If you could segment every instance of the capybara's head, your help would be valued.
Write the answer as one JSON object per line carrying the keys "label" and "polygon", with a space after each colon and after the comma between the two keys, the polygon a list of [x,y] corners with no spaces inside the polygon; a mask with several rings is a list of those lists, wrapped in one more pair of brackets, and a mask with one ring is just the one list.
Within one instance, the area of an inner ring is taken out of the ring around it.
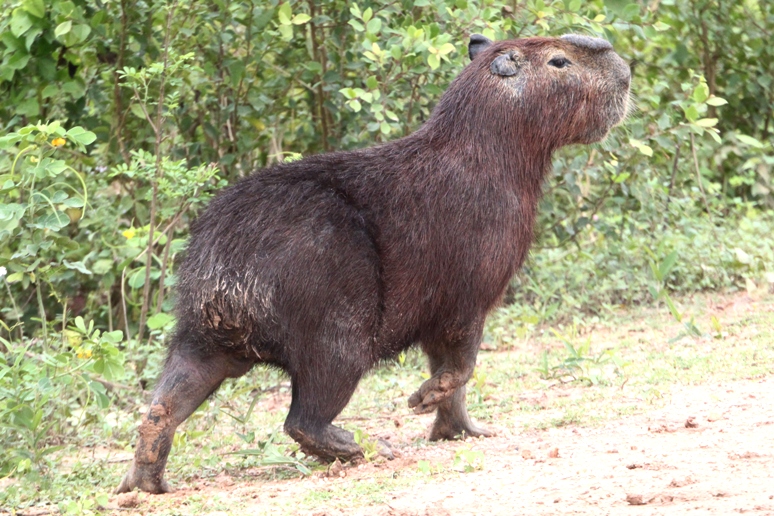
{"label": "capybara's head", "polygon": [[449,88],[446,100],[458,106],[462,104],[479,111],[478,115],[468,112],[460,122],[503,126],[510,126],[510,132],[503,127],[494,127],[499,135],[514,134],[523,139],[532,139],[532,144],[544,145],[552,150],[565,145],[577,143],[590,143],[602,140],[611,128],[622,121],[628,111],[630,76],[629,67],[606,40],[573,34],[566,35],[559,38],[531,38],[493,42],[483,36],[475,34],[470,37],[469,52],[471,62]]}

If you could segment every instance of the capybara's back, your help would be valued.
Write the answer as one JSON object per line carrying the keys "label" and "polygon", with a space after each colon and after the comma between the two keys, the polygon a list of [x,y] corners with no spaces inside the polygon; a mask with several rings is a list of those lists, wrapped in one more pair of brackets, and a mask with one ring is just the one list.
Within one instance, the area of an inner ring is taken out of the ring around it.
{"label": "capybara's back", "polygon": [[[292,401],[285,428],[305,452],[327,459],[352,460],[363,456],[351,433],[330,424],[348,402],[362,375],[377,363],[419,343],[428,356],[432,375],[408,400],[415,413],[438,411],[430,439],[491,435],[471,422],[465,406],[465,384],[473,372],[487,312],[495,305],[529,250],[537,204],[553,151],[565,145],[598,141],[626,115],[630,74],[627,66],[605,40],[575,35],[495,42],[474,34],[469,45],[471,62],[452,83],[424,127],[408,137],[368,149],[314,156],[260,171],[221,192],[193,225],[187,256],[178,269],[178,321],[166,366],[140,430],[134,463],[118,490],[168,491],[162,475],[175,429],[225,378],[240,376],[258,362],[280,366],[292,379]],[[392,457],[390,446],[381,441],[381,455]]]}

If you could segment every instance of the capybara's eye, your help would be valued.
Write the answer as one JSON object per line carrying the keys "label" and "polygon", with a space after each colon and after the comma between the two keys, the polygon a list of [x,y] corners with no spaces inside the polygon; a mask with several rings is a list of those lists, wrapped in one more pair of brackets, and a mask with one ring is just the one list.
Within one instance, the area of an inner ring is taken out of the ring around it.
{"label": "capybara's eye", "polygon": [[548,64],[557,68],[563,68],[571,64],[569,60],[563,57],[555,57],[548,62]]}

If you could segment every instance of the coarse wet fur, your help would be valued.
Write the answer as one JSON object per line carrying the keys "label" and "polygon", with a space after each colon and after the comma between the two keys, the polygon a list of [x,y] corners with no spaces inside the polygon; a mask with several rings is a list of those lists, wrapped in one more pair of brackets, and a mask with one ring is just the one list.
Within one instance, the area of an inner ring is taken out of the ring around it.
{"label": "coarse wet fur", "polygon": [[[155,494],[170,491],[163,474],[175,429],[227,378],[241,376],[259,362],[286,370],[292,381],[292,402],[284,428],[305,452],[326,459],[352,460],[363,456],[351,433],[330,424],[348,402],[362,376],[381,360],[388,359],[417,343],[428,356],[432,375],[408,400],[416,413],[437,412],[430,439],[491,435],[471,422],[465,406],[465,386],[474,369],[486,314],[497,303],[514,273],[523,264],[531,243],[536,209],[553,151],[568,144],[599,142],[627,113],[630,69],[605,40],[575,35],[494,42],[475,34],[468,45],[471,62],[452,83],[427,122],[409,137],[367,149],[318,155],[262,170],[219,193],[192,227],[188,252],[178,271],[177,327],[169,348],[169,355],[149,409],[140,426],[134,461],[117,492],[138,488]],[[381,453],[392,454],[384,442]]]}

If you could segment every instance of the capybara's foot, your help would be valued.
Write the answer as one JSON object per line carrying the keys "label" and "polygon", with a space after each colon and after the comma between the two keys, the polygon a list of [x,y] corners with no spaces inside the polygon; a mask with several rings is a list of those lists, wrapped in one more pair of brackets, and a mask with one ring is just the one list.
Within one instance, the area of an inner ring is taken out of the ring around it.
{"label": "capybara's foot", "polygon": [[378,441],[378,455],[388,460],[393,460],[396,456],[396,452],[392,448],[391,444],[387,441],[380,439]]}
{"label": "capybara's foot", "polygon": [[466,386],[462,385],[455,391],[451,397],[439,404],[437,414],[429,436],[430,440],[450,440],[468,437],[491,437],[494,433],[475,425],[471,420],[467,411],[466,404]]}
{"label": "capybara's foot", "polygon": [[350,432],[329,424],[321,430],[317,431],[286,425],[286,431],[300,446],[302,451],[309,455],[314,455],[324,461],[332,461],[338,459],[345,462],[360,459],[364,456],[362,448],[355,442],[354,435]]}
{"label": "capybara's foot", "polygon": [[439,404],[450,397],[459,386],[465,382],[459,382],[459,376],[448,372],[445,372],[437,376],[433,376],[424,382],[417,391],[410,396],[408,402],[409,407],[413,409],[416,414],[422,414],[431,412],[436,409]]}
{"label": "capybara's foot", "polygon": [[115,494],[129,492],[136,488],[149,493],[156,494],[170,493],[172,490],[164,478],[162,477],[163,471],[159,474],[152,474],[142,468],[136,468],[134,462],[116,490]]}
{"label": "capybara's foot", "polygon": [[491,437],[496,434],[486,429],[477,426],[468,421],[464,423],[455,423],[447,421],[442,421],[437,419],[431,430],[429,438],[431,441],[463,439],[467,437]]}

